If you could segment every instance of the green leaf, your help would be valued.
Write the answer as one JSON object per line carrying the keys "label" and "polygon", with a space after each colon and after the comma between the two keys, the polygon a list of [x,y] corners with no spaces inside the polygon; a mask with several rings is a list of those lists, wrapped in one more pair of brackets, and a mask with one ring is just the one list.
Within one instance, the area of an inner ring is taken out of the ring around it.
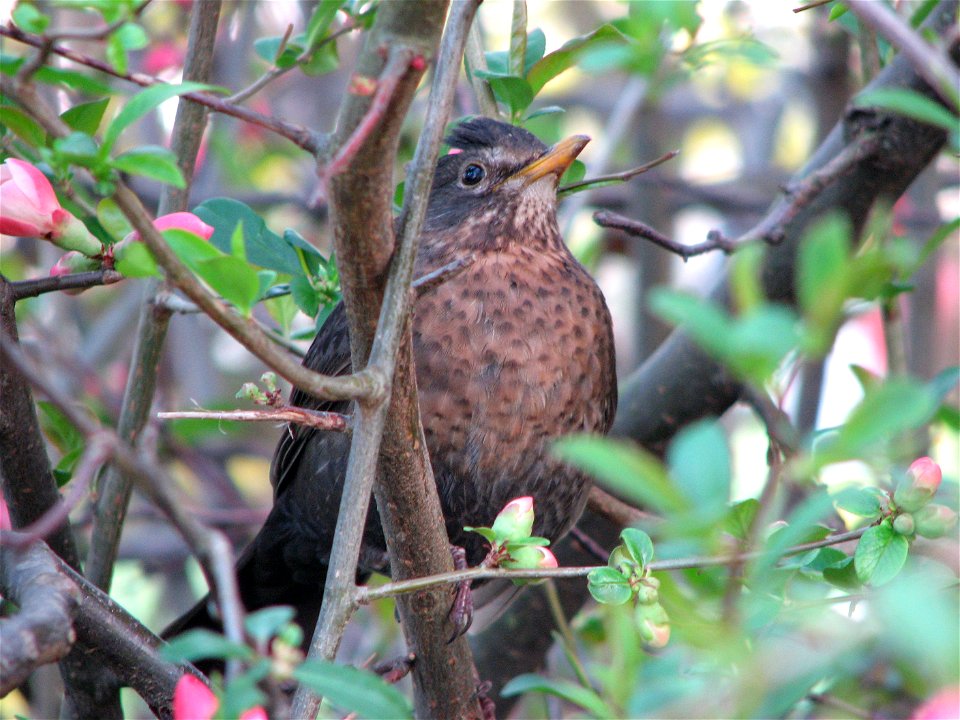
{"label": "green leaf", "polygon": [[144,29],[138,24],[131,22],[127,22],[118,28],[113,34],[124,49],[130,51],[138,50],[147,46],[149,42],[148,36]]}
{"label": "green leaf", "polygon": [[848,557],[831,566],[823,568],[822,573],[824,580],[834,586],[847,591],[855,591],[862,587],[862,583],[858,577],[855,567],[853,557]]}
{"label": "green leaf", "polygon": [[512,115],[517,115],[527,108],[533,100],[534,94],[528,82],[522,78],[511,76],[487,77],[496,98],[508,106]]}
{"label": "green leaf", "polygon": [[533,674],[526,674],[514,678],[502,689],[501,694],[506,697],[518,695],[528,692],[539,692],[555,696],[581,707],[595,717],[600,718],[610,718],[617,717],[617,713],[593,690],[573,683],[566,680],[552,679]]}
{"label": "green leaf", "polygon": [[226,300],[234,304],[242,314],[248,315],[259,298],[259,278],[256,270],[247,263],[232,256],[224,256],[196,262],[196,271],[199,276]]}
{"label": "green leaf", "polygon": [[564,113],[566,109],[555,105],[543,107],[529,113],[524,119],[525,122],[539,117],[555,114]]}
{"label": "green leaf", "polygon": [[783,305],[765,304],[757,307],[736,320],[727,339],[729,354],[720,357],[734,372],[758,385],[764,384],[780,365],[788,353],[797,347],[800,341],[800,335],[797,317],[791,309]]}
{"label": "green leaf", "polygon": [[61,114],[61,118],[71,129],[94,136],[98,129],[104,113],[109,103],[109,97],[98,100],[79,104],[72,107]]}
{"label": "green leaf", "polygon": [[621,532],[620,537],[624,546],[632,556],[641,566],[645,567],[653,560],[654,554],[654,547],[651,538],[643,531],[636,528],[626,528]]}
{"label": "green leaf", "polygon": [[590,473],[605,485],[635,504],[650,507],[662,512],[675,512],[687,508],[687,500],[672,484],[662,465],[653,455],[633,444],[625,441],[584,435],[561,438],[554,443],[551,453],[562,461],[568,462]]}
{"label": "green leaf", "polygon": [[65,137],[54,140],[53,147],[55,153],[67,163],[74,163],[90,167],[98,161],[99,150],[95,141],[89,134],[74,131]]}
{"label": "green leaf", "polygon": [[247,615],[244,621],[244,626],[248,634],[257,642],[265,643],[275,636],[284,626],[293,621],[295,614],[294,608],[287,606],[276,606],[265,608]]}
{"label": "green leaf", "polygon": [[222,695],[222,705],[217,709],[216,716],[224,718],[239,718],[244,711],[258,705],[264,705],[267,701],[267,696],[257,685],[269,674],[270,666],[270,661],[265,658],[256,663],[248,671],[241,674],[228,683]]}
{"label": "green leaf", "polygon": [[612,25],[607,24],[588,34],[569,41],[556,50],[546,55],[529,68],[526,78],[533,94],[538,94],[545,84],[576,64],[579,57],[586,49],[607,43],[627,43],[625,36]]}
{"label": "green leaf", "polygon": [[731,508],[724,524],[724,530],[740,540],[746,540],[759,507],[759,503],[757,499],[752,498],[736,503]]}
{"label": "green leaf", "polygon": [[78,71],[44,66],[38,70],[35,76],[38,81],[52,85],[61,85],[70,89],[81,91],[94,95],[103,95],[108,94],[112,91],[108,86]]}
{"label": "green leaf", "polygon": [[282,35],[273,37],[257,39],[254,43],[255,54],[278,68],[285,69],[292,67],[303,50],[301,46],[295,43],[293,38],[288,39],[287,43],[284,47],[283,52],[278,55],[283,39]]}
{"label": "green leaf", "polygon": [[307,25],[306,33],[306,48],[313,48],[324,38],[330,25],[336,16],[337,12],[343,3],[343,0],[321,0],[316,6]]}
{"label": "green leaf", "polygon": [[123,74],[127,72],[128,64],[128,58],[127,51],[123,44],[122,40],[117,34],[113,34],[108,37],[105,48],[105,55],[107,60],[119,74]]}
{"label": "green leaf", "polygon": [[874,519],[879,517],[881,510],[880,497],[877,490],[873,488],[864,488],[848,487],[833,495],[835,505],[840,509],[865,518]]}
{"label": "green leaf", "polygon": [[0,104],[0,124],[6,127],[30,145],[34,147],[43,147],[46,142],[46,133],[41,126],[15,106]]}
{"label": "green leaf", "polygon": [[715,420],[704,420],[689,426],[680,432],[669,446],[667,454],[667,462],[677,487],[690,501],[691,508],[700,516],[711,520],[725,513],[729,499],[731,470],[729,451],[725,434]]}
{"label": "green leaf", "polygon": [[824,335],[831,335],[841,316],[847,288],[848,265],[850,253],[850,226],[848,221],[838,215],[832,215],[814,225],[806,234],[800,246],[797,276],[800,306],[805,314]]}
{"label": "green leaf", "polygon": [[203,202],[192,211],[204,221],[216,229],[209,240],[210,244],[226,253],[230,253],[235,230],[238,224],[242,224],[247,262],[257,266],[294,276],[302,275],[304,271],[294,247],[279,236],[268,229],[262,218],[244,203],[228,198],[214,198]]}
{"label": "green leaf", "polygon": [[893,579],[904,565],[907,557],[909,543],[905,537],[895,532],[887,521],[879,525],[869,528],[859,540],[854,556],[854,563],[857,577],[861,582],[879,586]]}
{"label": "green leaf", "polygon": [[525,76],[525,61],[527,46],[527,12],[526,1],[521,2],[514,2],[513,7],[510,42],[510,47],[508,59],[508,73],[519,78]]}
{"label": "green leaf", "polygon": [[546,42],[544,31],[539,28],[535,28],[527,34],[523,73],[525,77],[531,70],[536,63],[543,58],[545,52]]}
{"label": "green leaf", "polygon": [[848,8],[844,4],[840,3],[836,3],[830,10],[828,17],[828,21],[833,21],[838,19],[844,15],[848,12]]}
{"label": "green leaf", "polygon": [[86,441],[85,437],[56,406],[47,401],[37,401],[42,431],[51,441],[58,450],[65,455],[85,447]]}
{"label": "green leaf", "polygon": [[18,27],[27,32],[41,35],[48,26],[50,22],[50,18],[38,10],[33,4],[25,2],[19,2],[14,9],[11,16],[14,22]]}
{"label": "green leaf", "polygon": [[115,261],[115,267],[124,277],[159,277],[161,274],[152,253],[142,241],[126,244],[118,251]]}
{"label": "green leaf", "polygon": [[110,152],[118,138],[125,129],[169,99],[183,94],[213,89],[213,86],[194,82],[186,82],[179,85],[160,84],[145,89],[136,94],[125,103],[120,111],[108,126],[104,134],[102,151],[105,155]]}
{"label": "green leaf", "polygon": [[603,604],[619,605],[625,603],[632,597],[633,593],[627,578],[623,574],[613,567],[597,567],[588,574],[588,588],[594,599]]}
{"label": "green leaf", "polygon": [[720,359],[728,356],[731,345],[729,339],[732,329],[732,320],[728,314],[713,303],[690,294],[662,288],[653,288],[649,296],[649,305],[652,312],[663,319],[682,328],[690,334],[697,343],[709,353]]}
{"label": "green leaf", "polygon": [[348,666],[339,665],[314,658],[305,662],[293,671],[293,677],[313,690],[341,709],[372,720],[383,718],[413,718],[412,709],[408,701],[400,691],[373,673]]}
{"label": "green leaf", "polygon": [[918,92],[910,89],[890,87],[892,88],[880,88],[862,93],[855,98],[855,105],[859,107],[880,107],[931,125],[945,129],[949,132],[956,133],[960,120],[941,104]]}
{"label": "green leaf", "polygon": [[254,654],[251,648],[231,641],[219,634],[206,629],[194,629],[186,632],[174,638],[160,648],[161,657],[171,662],[193,662],[197,660],[209,658],[222,659],[251,659]]}
{"label": "green leaf", "polygon": [[135,149],[125,152],[112,160],[111,165],[118,170],[132,174],[151,178],[163,183],[182,189],[186,186],[185,180],[177,163],[175,155],[171,151],[159,146],[140,146]]}
{"label": "green leaf", "polygon": [[316,291],[308,278],[303,275],[298,275],[291,278],[290,285],[291,295],[298,308],[305,314],[310,317],[316,317],[320,309],[320,300]]}

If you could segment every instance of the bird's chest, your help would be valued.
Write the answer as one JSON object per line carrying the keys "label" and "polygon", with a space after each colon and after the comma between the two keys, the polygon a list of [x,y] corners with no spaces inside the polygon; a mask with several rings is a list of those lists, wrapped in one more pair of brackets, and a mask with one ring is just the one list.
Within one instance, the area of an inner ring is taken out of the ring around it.
{"label": "bird's chest", "polygon": [[612,354],[608,314],[598,289],[583,269],[571,260],[543,258],[526,252],[519,256],[499,254],[479,261],[461,275],[417,301],[414,323],[414,342],[422,419],[431,456],[441,463],[446,455],[474,469],[515,467],[539,454],[546,439],[573,432],[606,430],[600,427],[609,384],[605,376]]}

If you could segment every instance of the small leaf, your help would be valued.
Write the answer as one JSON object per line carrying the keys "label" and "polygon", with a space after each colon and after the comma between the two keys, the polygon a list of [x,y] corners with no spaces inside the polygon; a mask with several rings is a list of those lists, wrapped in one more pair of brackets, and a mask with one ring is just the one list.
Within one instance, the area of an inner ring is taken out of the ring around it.
{"label": "small leaf", "polygon": [[607,24],[586,35],[570,40],[558,49],[546,55],[529,68],[526,76],[532,92],[537,95],[545,84],[575,64],[582,53],[588,48],[609,43],[626,43],[626,38],[621,32],[611,25]]}
{"label": "small leaf", "polygon": [[880,497],[873,488],[860,488],[848,487],[833,495],[835,505],[841,509],[856,515],[870,519],[879,518],[881,509]]}
{"label": "small leaf", "polygon": [[38,81],[52,85],[61,85],[71,89],[80,91],[94,95],[105,95],[113,92],[110,87],[88,76],[81,72],[59,68],[44,66],[38,70],[35,77]]}
{"label": "small leaf", "polygon": [[316,317],[320,309],[320,300],[316,291],[308,278],[303,275],[298,275],[291,278],[290,285],[291,295],[298,308],[305,314],[310,317]]}
{"label": "small leaf", "polygon": [[262,609],[246,616],[244,623],[246,630],[255,641],[265,643],[277,634],[284,626],[293,621],[295,614],[294,608],[288,606],[276,606]]}
{"label": "small leaf", "polygon": [[643,531],[636,528],[626,528],[621,532],[620,537],[624,546],[638,563],[644,567],[652,561],[654,556],[654,547],[651,538]]}
{"label": "small leaf", "polygon": [[160,653],[163,658],[171,662],[194,661],[207,658],[226,659],[250,659],[253,655],[253,650],[245,645],[234,643],[218,633],[205,629],[195,629],[186,632],[170,640],[167,645],[160,648]]}
{"label": "small leaf", "polygon": [[613,567],[597,567],[588,574],[588,588],[594,599],[601,603],[616,605],[624,604],[631,598],[633,593],[627,578]]}
{"label": "small leaf", "polygon": [[716,421],[708,420],[690,425],[679,433],[668,448],[667,459],[671,474],[680,490],[691,500],[690,505],[694,511],[706,518],[714,518],[725,512],[729,498],[731,469],[729,451],[725,434]]}
{"label": "small leaf", "polygon": [[19,2],[13,10],[11,18],[18,27],[27,32],[41,35],[48,26],[50,22],[50,18],[39,11],[33,4],[26,2]]}
{"label": "small leaf", "polygon": [[161,275],[155,259],[147,246],[141,242],[133,242],[124,246],[116,255],[115,266],[117,271],[126,277],[157,277]]}
{"label": "small leaf", "polygon": [[306,48],[314,48],[319,41],[322,40],[343,2],[343,0],[321,0],[317,4],[313,12],[307,25],[306,33]]}
{"label": "small leaf", "polygon": [[99,150],[94,139],[89,134],[74,131],[65,137],[54,140],[53,149],[58,156],[68,163],[74,163],[90,167],[98,158]]}
{"label": "small leaf", "polygon": [[109,153],[119,136],[125,129],[169,99],[187,93],[214,89],[213,86],[191,82],[186,82],[179,85],[158,84],[145,89],[136,94],[125,103],[120,111],[108,126],[104,134],[102,152]]}
{"label": "small leaf", "polygon": [[372,720],[383,718],[412,718],[412,710],[408,701],[401,692],[373,673],[348,666],[340,665],[317,659],[305,662],[293,671],[293,677],[313,690],[341,709]]}
{"label": "small leaf", "polygon": [[127,219],[119,208],[114,200],[110,198],[104,198],[97,204],[97,219],[101,225],[114,241],[119,241],[132,231],[132,229]]}
{"label": "small leaf", "polygon": [[45,145],[46,139],[46,133],[39,124],[19,109],[10,105],[0,104],[0,125],[6,126],[10,130],[33,147],[41,147]]}
{"label": "small leaf", "polygon": [[759,507],[759,503],[757,499],[753,498],[736,503],[731,508],[724,524],[724,529],[736,538],[742,540],[746,540]]}
{"label": "small leaf", "polygon": [[507,105],[510,109],[511,113],[515,115],[520,113],[528,107],[535,97],[528,82],[522,78],[513,76],[489,77],[488,79],[491,87],[497,99]]}
{"label": "small leaf", "polygon": [[186,186],[185,180],[172,152],[163,147],[155,146],[141,146],[122,154],[112,160],[111,165],[120,171],[151,178],[163,183],[182,189]]}
{"label": "small leaf", "polygon": [[231,256],[223,256],[197,262],[196,271],[199,276],[226,300],[234,304],[242,314],[248,315],[259,298],[259,289],[260,285],[256,270],[243,261]]}
{"label": "small leaf", "polygon": [[94,136],[98,129],[104,113],[109,103],[109,97],[103,99],[75,105],[61,114],[61,118],[71,129]]}
{"label": "small leaf", "polygon": [[909,544],[907,539],[894,531],[889,523],[885,521],[879,525],[868,528],[859,541],[854,556],[854,563],[857,577],[862,582],[876,586],[881,585],[894,578],[903,566],[907,557]]}
{"label": "small leaf", "polygon": [[564,113],[566,109],[555,105],[543,107],[529,113],[525,118],[525,122],[538,117],[554,114]]}

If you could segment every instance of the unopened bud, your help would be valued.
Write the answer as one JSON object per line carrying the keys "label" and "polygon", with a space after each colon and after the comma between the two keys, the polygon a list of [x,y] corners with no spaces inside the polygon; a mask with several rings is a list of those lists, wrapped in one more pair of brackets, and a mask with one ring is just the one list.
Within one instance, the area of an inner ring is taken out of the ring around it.
{"label": "unopened bud", "polygon": [[268,392],[275,392],[277,389],[276,383],[277,379],[276,373],[269,371],[262,374],[260,380]]}
{"label": "unopened bud", "polygon": [[510,557],[501,564],[505,567],[516,569],[550,569],[558,567],[558,563],[552,552],[543,546],[525,545],[517,549],[510,552]]}
{"label": "unopened bud", "polygon": [[[64,254],[50,269],[49,275],[54,277],[59,276],[65,276],[77,273],[92,271],[100,268],[100,263],[76,251],[71,251]],[[81,293],[87,288],[63,289],[64,294],[76,295]]]}
{"label": "unopened bud", "polygon": [[636,617],[638,628],[641,638],[645,644],[653,648],[662,648],[669,642],[670,633],[669,616],[659,603],[638,605],[636,611]]}
{"label": "unopened bud", "polygon": [[256,384],[248,382],[243,384],[236,395],[236,399],[247,399],[259,404],[264,404],[268,401],[266,397]]}
{"label": "unopened bud", "polygon": [[894,496],[894,501],[897,507],[908,512],[913,512],[920,509],[930,501],[937,491],[942,480],[942,472],[938,464],[928,457],[922,457],[913,462],[908,469],[905,475],[898,484]]}
{"label": "unopened bud", "polygon": [[643,605],[650,605],[658,603],[659,597],[658,589],[659,587],[659,581],[654,578],[645,578],[640,583],[637,590],[637,601]]}
{"label": "unopened bud", "polygon": [[519,540],[531,536],[534,519],[533,497],[525,496],[510,501],[500,512],[495,519],[492,528],[498,537],[507,540]]}
{"label": "unopened bud", "polygon": [[58,235],[51,238],[52,242],[59,247],[69,251],[76,251],[88,257],[93,257],[102,253],[103,245],[86,227],[83,222],[71,215],[67,215]]}
{"label": "unopened bud", "polygon": [[947,506],[936,504],[929,504],[913,514],[917,534],[930,539],[942,537],[948,533],[957,523],[957,513]]}
{"label": "unopened bud", "polygon": [[895,518],[893,522],[893,527],[894,531],[901,535],[908,536],[912,536],[916,530],[914,518],[910,513],[902,513]]}

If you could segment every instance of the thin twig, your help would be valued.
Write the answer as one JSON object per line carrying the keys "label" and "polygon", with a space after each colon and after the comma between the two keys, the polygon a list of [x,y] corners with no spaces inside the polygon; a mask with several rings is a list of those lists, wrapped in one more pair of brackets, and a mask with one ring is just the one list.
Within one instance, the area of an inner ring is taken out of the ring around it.
{"label": "thin twig", "polygon": [[591,488],[588,498],[587,505],[588,509],[622,527],[633,527],[645,524],[649,524],[662,522],[662,518],[652,513],[640,510],[617,498],[595,485]]}
{"label": "thin twig", "polygon": [[477,254],[469,253],[441,267],[418,278],[411,284],[418,297],[422,296],[460,275],[477,260]]}
{"label": "thin twig", "polygon": [[349,417],[338,413],[317,411],[292,406],[284,408],[253,410],[211,411],[180,411],[158,412],[157,417],[163,420],[186,419],[223,420],[246,422],[289,422],[321,430],[342,431],[349,427]]}
{"label": "thin twig", "polygon": [[566,656],[580,683],[585,687],[590,687],[591,683],[584,667],[577,654],[577,648],[574,636],[566,616],[554,581],[548,580],[543,583],[542,588],[547,600],[551,615],[557,628],[554,638],[559,640],[565,651]]}
{"label": "thin twig", "polygon": [[[228,115],[269,130],[289,140],[308,152],[315,155],[322,153],[326,146],[327,136],[314,133],[302,126],[271,116],[261,114],[242,106],[226,102],[222,99],[207,93],[193,92],[185,93],[181,97],[201,104],[218,113]],[[52,53],[112,76],[145,87],[166,83],[158,78],[142,73],[121,73],[107,63],[60,45],[54,45],[49,49]],[[40,48],[44,45],[43,39],[8,25],[0,25],[0,36],[5,36],[25,44]]]}
{"label": "thin twig", "polygon": [[382,72],[376,82],[376,86],[370,106],[363,118],[327,165],[320,172],[322,184],[326,186],[330,178],[344,171],[373,131],[382,120],[400,81],[407,72],[415,58],[414,51],[408,48],[396,47],[391,50]]}
{"label": "thin twig", "polygon": [[[551,569],[511,569],[479,567],[408,580],[386,583],[375,588],[365,586],[356,588],[354,595],[356,602],[366,604],[378,600],[442,585],[485,579],[504,579],[569,578],[586,576],[598,566],[582,566]],[[699,556],[670,560],[653,561],[646,566],[652,572],[661,572],[724,566],[765,557],[769,551],[759,550],[749,552],[712,556]],[[786,557],[859,539],[869,527],[865,527],[856,530],[833,535],[818,541],[793,546],[783,551],[782,556]]]}
{"label": "thin twig", "polygon": [[681,150],[677,149],[668,152],[653,160],[635,168],[618,173],[594,177],[559,187],[558,192],[560,195],[572,192],[580,188],[595,185],[602,183],[621,182],[625,182],[654,168],[678,156]]}
{"label": "thin twig", "polygon": [[739,247],[739,243],[728,239],[718,232],[714,231],[709,232],[707,241],[692,245],[686,245],[670,239],[645,223],[631,219],[614,212],[603,210],[595,213],[593,219],[600,226],[622,230],[632,236],[648,240],[661,247],[679,256],[685,261],[691,257],[718,250],[729,255]]}
{"label": "thin twig", "polygon": [[126,278],[114,270],[101,269],[93,271],[29,279],[10,283],[12,295],[15,301],[57,291],[84,289],[93,287],[110,285],[121,281]]}
{"label": "thin twig", "polygon": [[814,1],[798,7],[792,9],[794,13],[798,13],[814,8],[829,4],[835,0],[814,0]]}

